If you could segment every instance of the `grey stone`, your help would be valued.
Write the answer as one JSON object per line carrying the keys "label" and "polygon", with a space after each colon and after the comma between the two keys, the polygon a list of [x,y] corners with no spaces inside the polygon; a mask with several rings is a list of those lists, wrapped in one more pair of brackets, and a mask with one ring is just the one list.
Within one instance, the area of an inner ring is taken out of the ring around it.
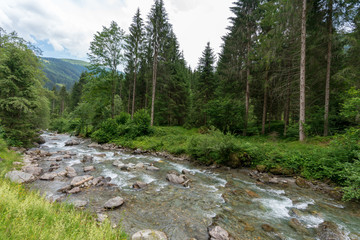
{"label": "grey stone", "polygon": [[124,202],[123,198],[119,197],[115,197],[109,200],[104,204],[104,208],[109,209],[113,209],[121,206]]}
{"label": "grey stone", "polygon": [[10,179],[12,182],[21,183],[26,183],[31,182],[35,180],[35,178],[33,174],[27,173],[20,171],[14,170],[16,171],[13,171],[6,173],[5,177]]}
{"label": "grey stone", "polygon": [[148,166],[146,169],[146,170],[153,171],[159,171],[160,169],[156,167],[152,166]]}
{"label": "grey stone", "polygon": [[99,222],[103,222],[109,217],[105,214],[98,213],[97,215],[97,219],[95,219]]}
{"label": "grey stone", "polygon": [[80,176],[74,177],[72,181],[71,180],[71,185],[74,186],[78,186],[84,183],[93,179],[93,177],[89,175],[83,175],[85,176]]}
{"label": "grey stone", "polygon": [[67,192],[70,194],[75,194],[80,192],[82,190],[78,187],[76,187]]}
{"label": "grey stone", "polygon": [[75,140],[67,140],[69,141],[65,142],[65,146],[71,146],[78,145],[81,143],[79,141]]}
{"label": "grey stone", "polygon": [[23,171],[27,173],[33,174],[35,176],[40,176],[43,172],[43,168],[37,166],[31,165],[27,166],[26,166],[22,168]]}
{"label": "grey stone", "polygon": [[135,189],[140,189],[145,188],[148,184],[144,182],[138,181],[135,183],[134,183],[132,187]]}
{"label": "grey stone", "polygon": [[43,174],[40,178],[42,180],[53,180],[57,175],[58,177],[58,174],[54,172],[50,172],[52,173],[47,173]]}
{"label": "grey stone", "polygon": [[95,171],[95,167],[93,166],[87,166],[83,168],[83,170],[84,172]]}
{"label": "grey stone", "polygon": [[321,223],[318,228],[318,236],[320,240],[342,240],[346,239],[346,238],[339,228],[335,223],[327,221],[326,221],[322,223]]}
{"label": "grey stone", "polygon": [[142,230],[134,234],[131,239],[134,240],[166,240],[168,239],[165,233],[160,231],[147,229],[146,230]]}
{"label": "grey stone", "polygon": [[74,200],[76,201],[72,202],[73,205],[78,208],[82,208],[86,206],[88,203],[88,201],[82,200]]}
{"label": "grey stone", "polygon": [[65,170],[66,170],[66,176],[70,178],[78,176],[77,175],[76,171],[73,167],[68,166]]}
{"label": "grey stone", "polygon": [[229,240],[229,236],[228,232],[219,226],[215,226],[210,228],[209,229],[210,240]]}
{"label": "grey stone", "polygon": [[167,174],[166,179],[172,183],[179,184],[184,184],[187,179],[186,179],[185,175],[177,175],[173,173],[169,173],[171,174]]}

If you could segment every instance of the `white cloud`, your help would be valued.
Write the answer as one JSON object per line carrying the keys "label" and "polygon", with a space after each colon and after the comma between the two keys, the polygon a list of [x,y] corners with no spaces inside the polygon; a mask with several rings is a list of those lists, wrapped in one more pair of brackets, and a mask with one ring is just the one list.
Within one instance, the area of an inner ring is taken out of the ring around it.
{"label": "white cloud", "polygon": [[[74,57],[85,59],[89,46],[90,42],[97,31],[101,31],[102,26],[108,26],[112,20],[116,21],[126,32],[138,7],[139,7],[145,22],[153,1],[149,0],[36,0],[2,0],[0,3],[0,26],[9,31],[17,31],[19,35],[30,41],[38,40],[45,41],[52,45],[55,50],[60,51],[68,50]],[[231,14],[229,8],[233,0],[163,0],[171,22],[187,61],[193,68],[197,66],[198,60],[207,42],[210,41],[212,46],[216,52],[220,52],[221,38],[226,32],[225,28],[228,24],[228,18]]]}

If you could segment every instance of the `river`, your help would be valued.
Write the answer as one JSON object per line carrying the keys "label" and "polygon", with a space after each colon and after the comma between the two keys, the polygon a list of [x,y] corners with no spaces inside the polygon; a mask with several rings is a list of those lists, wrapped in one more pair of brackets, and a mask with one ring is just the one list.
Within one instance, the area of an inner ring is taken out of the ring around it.
{"label": "river", "polygon": [[[113,223],[120,224],[129,235],[143,229],[153,229],[165,232],[170,239],[183,240],[194,238],[198,240],[205,240],[209,239],[207,227],[214,223],[227,230],[234,239],[316,239],[318,225],[325,221],[330,221],[336,223],[345,236],[345,239],[360,239],[360,210],[358,204],[339,202],[332,199],[328,196],[308,189],[302,189],[293,184],[283,185],[276,184],[272,185],[258,184],[248,174],[249,170],[232,170],[223,168],[214,170],[185,161],[175,161],[150,155],[141,155],[119,150],[105,150],[95,147],[89,147],[90,140],[79,139],[65,134],[46,133],[42,135],[47,141],[38,148],[52,153],[52,158],[70,152],[71,157],[58,162],[60,167],[54,172],[61,172],[68,166],[74,167],[78,175],[86,175],[110,177],[111,186],[93,187],[87,188],[78,193],[65,195],[56,191],[70,183],[71,178],[58,178],[52,181],[37,180],[29,185],[31,189],[36,189],[49,198],[59,198],[70,203],[76,200],[84,200],[88,202],[86,207],[89,211],[106,213]],[[186,187],[168,182],[165,177],[169,171],[176,171],[180,173],[185,169],[190,172],[190,185]],[[144,168],[125,171],[113,165],[116,160],[126,163],[153,165],[160,171],[149,171]],[[118,195],[126,201],[119,209],[104,211],[102,207],[107,200]],[[148,184],[147,188],[139,190],[131,187],[137,180]],[[43,160],[37,162],[46,172],[53,161]],[[79,145],[71,146],[65,146],[65,142],[72,140],[82,141]],[[83,173],[83,166],[93,166],[97,169],[89,173]],[[298,228],[290,226],[294,219],[299,221],[302,227]],[[92,161],[82,162],[84,155],[93,157]]]}

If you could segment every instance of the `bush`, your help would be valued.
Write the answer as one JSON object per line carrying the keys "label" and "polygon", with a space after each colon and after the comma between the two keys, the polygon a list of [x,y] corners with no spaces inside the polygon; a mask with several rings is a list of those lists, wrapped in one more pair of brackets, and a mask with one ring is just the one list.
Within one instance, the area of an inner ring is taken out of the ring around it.
{"label": "bush", "polygon": [[137,133],[140,135],[146,135],[150,133],[150,125],[151,121],[150,116],[145,109],[141,109],[135,113],[133,118],[133,122],[137,127],[139,132]]}
{"label": "bush", "polygon": [[119,135],[117,130],[118,126],[116,120],[111,118],[110,118],[105,121],[101,123],[100,128],[94,132],[91,136],[92,139],[100,143],[104,143],[109,142]]}
{"label": "bush", "polygon": [[122,125],[125,124],[130,121],[131,116],[129,116],[131,115],[125,112],[121,112],[119,115],[115,116],[115,120],[118,125]]}
{"label": "bush", "polygon": [[215,161],[217,163],[226,164],[235,159],[236,157],[240,165],[241,157],[239,160],[238,156],[234,156],[239,150],[234,137],[229,133],[224,135],[220,130],[210,129],[208,134],[197,135],[192,137],[188,145],[188,151],[192,157],[201,161],[206,164],[210,164]]}

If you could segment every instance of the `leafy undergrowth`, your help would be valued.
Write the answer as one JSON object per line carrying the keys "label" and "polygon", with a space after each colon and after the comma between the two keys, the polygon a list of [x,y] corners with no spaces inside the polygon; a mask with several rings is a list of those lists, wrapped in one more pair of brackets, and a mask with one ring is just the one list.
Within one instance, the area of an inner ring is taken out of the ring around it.
{"label": "leafy undergrowth", "polygon": [[127,239],[127,236],[118,228],[112,228],[111,224],[108,220],[101,224],[97,223],[91,213],[77,210],[71,205],[55,203],[50,203],[38,194],[38,193],[26,190],[22,185],[12,183],[3,177],[6,171],[11,170],[14,161],[19,161],[20,155],[7,150],[2,140],[0,138],[0,157],[3,159],[0,163],[1,170],[0,185],[0,239],[32,239],[37,240],[42,239],[46,240],[51,239],[72,239]]}

